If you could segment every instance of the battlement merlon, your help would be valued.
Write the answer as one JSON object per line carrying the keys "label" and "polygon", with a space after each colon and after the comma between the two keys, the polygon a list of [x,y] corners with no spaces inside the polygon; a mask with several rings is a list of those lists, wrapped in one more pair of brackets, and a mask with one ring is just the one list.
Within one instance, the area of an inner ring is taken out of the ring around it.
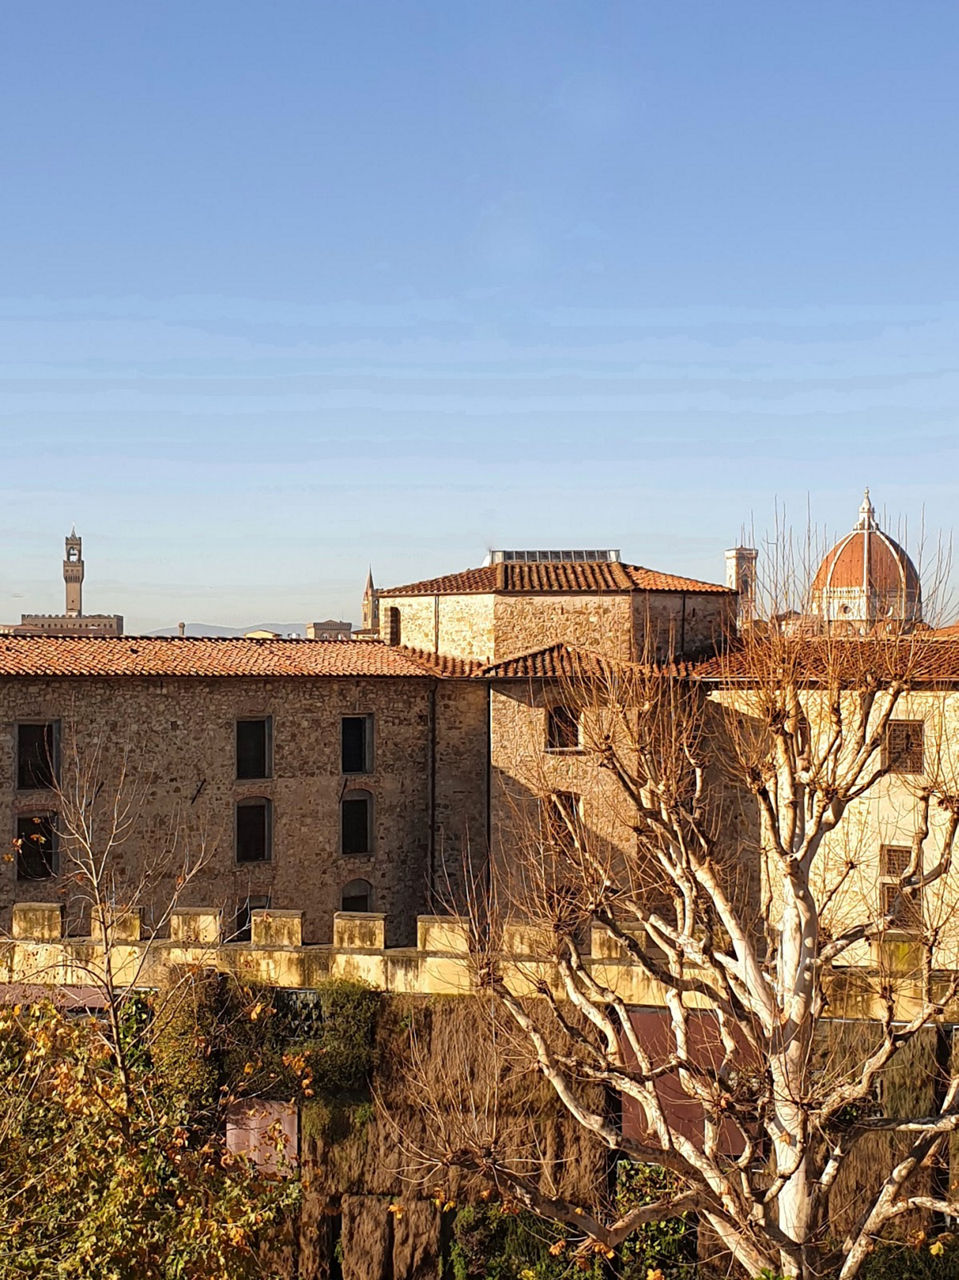
{"label": "battlement merlon", "polygon": [[[114,910],[107,919],[94,918],[92,937],[65,936],[61,904],[22,902],[14,905],[11,936],[0,940],[0,1003],[4,985],[16,989],[55,988],[90,990],[102,973],[106,937],[116,985],[156,989],[171,968],[215,969],[248,984],[307,990],[332,977],[359,980],[382,992],[412,995],[466,995],[477,992],[467,919],[454,916],[419,916],[416,947],[385,948],[386,918],[382,913],[338,912],[333,917],[333,944],[303,945],[301,910],[253,909],[250,942],[224,941],[223,912],[215,908],[178,908],[169,915],[169,937],[152,937],[144,927],[139,908]],[[909,1018],[922,998],[924,975],[920,948],[903,940],[886,942],[874,965],[837,967],[830,976],[830,1017],[882,1018],[886,1012],[879,993],[893,971],[896,975],[897,1017]],[[498,970],[508,988],[518,995],[537,995],[546,984],[561,1000],[565,992],[553,956],[556,939],[548,925],[515,921],[505,926]],[[663,991],[600,925],[592,927],[589,965],[595,978],[631,1006],[662,1007]],[[952,1001],[942,1020],[959,1024],[959,1001]],[[950,975],[940,976],[945,991]],[[693,996],[691,1004],[706,1004]]]}

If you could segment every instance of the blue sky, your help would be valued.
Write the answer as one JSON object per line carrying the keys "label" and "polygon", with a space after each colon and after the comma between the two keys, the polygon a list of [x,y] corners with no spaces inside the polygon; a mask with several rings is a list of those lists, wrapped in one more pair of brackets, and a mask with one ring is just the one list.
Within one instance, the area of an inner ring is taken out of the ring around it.
{"label": "blue sky", "polygon": [[953,528],[959,399],[959,6],[935,2],[541,1],[169,0],[157,5],[33,1],[0,11],[0,623],[27,609],[60,610],[62,538],[74,521],[85,540],[87,609],[123,611],[132,630],[191,620],[225,623],[357,616],[368,561],[384,585],[480,563],[488,546],[613,545],[637,563],[714,579],[743,525],[768,528],[777,503],[802,528],[807,514],[832,533],[852,526],[865,483],[894,531]]}

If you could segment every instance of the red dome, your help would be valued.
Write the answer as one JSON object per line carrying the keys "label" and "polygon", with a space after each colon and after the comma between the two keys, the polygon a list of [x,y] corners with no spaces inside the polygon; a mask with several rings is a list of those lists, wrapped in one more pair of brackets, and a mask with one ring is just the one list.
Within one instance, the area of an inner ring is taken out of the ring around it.
{"label": "red dome", "polygon": [[838,542],[822,561],[813,582],[813,592],[819,592],[830,588],[851,589],[866,589],[881,593],[902,592],[907,595],[920,593],[920,586],[918,573],[909,556],[897,542],[877,529],[861,530],[857,529]]}
{"label": "red dome", "polygon": [[826,618],[857,620],[866,624],[883,621],[916,622],[920,616],[921,590],[918,572],[904,548],[877,527],[867,489],[856,528],[837,543],[822,560],[812,582],[812,599],[815,612]]}

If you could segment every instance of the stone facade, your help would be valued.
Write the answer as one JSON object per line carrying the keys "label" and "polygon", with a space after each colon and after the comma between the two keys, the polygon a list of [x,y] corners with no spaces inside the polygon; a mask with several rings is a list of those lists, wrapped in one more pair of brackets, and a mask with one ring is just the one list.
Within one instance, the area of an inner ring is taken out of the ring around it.
{"label": "stone facade", "polygon": [[381,633],[386,640],[391,609],[399,614],[399,636],[402,644],[470,661],[491,663],[560,642],[593,650],[624,660],[650,654],[658,658],[704,656],[719,648],[735,623],[735,595],[717,592],[703,593],[681,591],[626,591],[615,593],[434,594],[384,597],[381,604]]}
{"label": "stone facade", "polygon": [[[497,564],[435,584],[382,592],[367,579],[364,624],[378,620],[383,641],[305,644],[275,639],[12,640],[0,663],[0,835],[15,855],[0,865],[0,925],[7,928],[13,903],[33,901],[63,904],[68,931],[84,933],[90,921],[66,871],[65,801],[48,787],[25,785],[19,756],[29,748],[30,726],[50,725],[63,791],[70,792],[77,770],[92,770],[105,800],[115,795],[123,770],[134,799],[129,832],[112,857],[117,905],[143,904],[147,921],[165,928],[163,908],[173,896],[176,859],[187,853],[203,863],[179,893],[178,907],[215,907],[241,937],[255,908],[302,911],[304,943],[329,944],[334,913],[348,905],[386,914],[390,946],[410,943],[418,913],[456,907],[466,861],[480,866],[493,846],[504,851],[515,834],[518,805],[535,824],[542,795],[555,788],[575,795],[594,834],[606,823],[611,848],[629,839],[628,826],[611,814],[609,797],[589,798],[597,777],[583,757],[544,751],[546,704],[558,696],[555,684],[491,680],[483,666],[561,643],[621,659],[640,657],[651,646],[659,656],[697,656],[718,643],[736,596],[725,589],[596,558],[591,563]],[[238,777],[237,723],[267,721],[271,762],[264,776]],[[369,734],[365,771],[343,772],[341,729],[344,717],[363,720]],[[365,807],[369,852],[345,854],[347,812]],[[241,828],[253,823],[264,846],[241,857]],[[73,588],[83,568],[76,538],[65,561]],[[42,848],[59,825],[63,857]],[[47,743],[42,727],[32,734],[33,750]]]}
{"label": "stone facade", "polygon": [[[344,886],[357,879],[371,885],[370,906],[389,915],[394,945],[411,941],[414,917],[431,906],[433,890],[446,880],[439,863],[447,856],[458,864],[467,829],[485,834],[485,689],[451,681],[441,687],[433,678],[397,678],[148,679],[119,677],[96,679],[0,679],[0,803],[8,850],[30,816],[57,812],[63,805],[49,788],[18,788],[18,724],[55,723],[63,791],[69,792],[79,767],[93,772],[105,799],[114,795],[123,770],[134,805],[130,834],[114,855],[119,900],[139,898],[138,882],[149,867],[157,873],[149,892],[153,905],[171,896],[173,868],[185,850],[206,862],[181,895],[181,906],[216,905],[230,921],[245,900],[303,911],[306,941],[328,942]],[[63,875],[17,880],[19,859],[0,862],[0,904],[7,918],[13,901],[25,899],[63,903],[71,930],[89,928],[81,902]],[[238,801],[268,800],[273,824],[269,861],[237,862],[234,825]],[[271,718],[272,766],[264,779],[237,780],[236,720]],[[349,858],[340,852],[340,805],[359,790],[372,797],[373,852]],[[342,717],[370,717],[372,736],[369,773],[344,774],[341,769]],[[175,835],[176,855],[168,853]]]}

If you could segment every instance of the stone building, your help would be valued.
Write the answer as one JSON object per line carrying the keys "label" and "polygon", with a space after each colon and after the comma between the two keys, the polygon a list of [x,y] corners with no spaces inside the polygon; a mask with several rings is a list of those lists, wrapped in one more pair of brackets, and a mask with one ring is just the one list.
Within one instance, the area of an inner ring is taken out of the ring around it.
{"label": "stone building", "polygon": [[265,639],[0,637],[0,801],[14,858],[0,867],[0,908],[18,901],[62,901],[73,930],[88,928],[83,903],[72,898],[57,851],[67,822],[56,781],[93,767],[104,796],[112,795],[124,767],[137,796],[130,836],[116,852],[117,896],[132,902],[145,871],[151,869],[150,898],[160,905],[173,891],[169,844],[205,859],[182,892],[180,905],[218,907],[233,937],[246,938],[252,909],[303,910],[305,942],[329,942],[336,910],[385,911],[392,945],[411,942],[417,914],[441,908],[459,881],[465,856],[482,860],[492,847],[508,852],[507,832],[519,789],[531,810],[538,813],[537,768],[570,776],[563,790],[585,796],[584,764],[572,739],[579,731],[554,676],[576,647],[617,657],[705,655],[721,643],[737,599],[729,589],[621,563],[616,552],[503,552],[482,568],[382,592],[368,580],[363,622],[379,621],[383,639],[354,643]]}
{"label": "stone building", "polygon": [[142,901],[160,923],[184,857],[203,862],[181,893],[181,905],[216,905],[235,938],[248,937],[250,909],[267,906],[303,909],[305,941],[329,942],[335,910],[386,911],[393,944],[412,940],[416,915],[432,908],[435,889],[446,882],[440,860],[459,863],[466,831],[485,833],[486,692],[482,684],[469,682],[466,667],[382,645],[239,639],[9,637],[0,639],[0,808],[13,857],[0,863],[0,905],[7,911],[15,900],[62,902],[73,931],[89,928],[87,905],[74,890],[57,846],[65,840],[78,780],[109,809],[125,774],[124,799],[132,801],[129,829],[110,859],[117,902]]}
{"label": "stone building", "polygon": [[65,553],[63,563],[63,574],[65,586],[65,610],[63,615],[48,615],[28,614],[22,615],[20,624],[9,629],[12,634],[21,635],[99,636],[118,636],[123,634],[123,618],[119,615],[84,615],[82,608],[82,587],[85,575],[85,567],[82,555],[82,542],[74,527],[65,540]]}
{"label": "stone building", "polygon": [[391,643],[402,644],[466,660],[493,663],[557,643],[596,649],[619,659],[697,657],[710,653],[721,643],[734,622],[735,593],[720,585],[693,580],[621,562],[619,551],[493,551],[487,565],[378,592],[381,637]]}
{"label": "stone building", "polygon": [[345,642],[351,640],[352,623],[348,621],[329,619],[319,622],[311,622],[306,625],[306,638],[310,640]]}

